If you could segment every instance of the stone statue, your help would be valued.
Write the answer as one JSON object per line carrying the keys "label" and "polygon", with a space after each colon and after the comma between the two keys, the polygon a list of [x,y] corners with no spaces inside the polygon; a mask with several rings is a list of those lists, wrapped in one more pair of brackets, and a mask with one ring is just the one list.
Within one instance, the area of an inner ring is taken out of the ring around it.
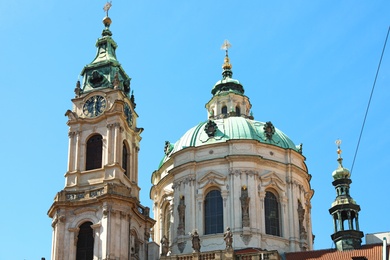
{"label": "stone statue", "polygon": [[185,213],[186,205],[184,204],[185,202],[184,196],[183,195],[180,199],[180,200],[179,204],[177,208],[179,216],[178,233],[178,235],[184,235],[185,229]]}
{"label": "stone statue", "polygon": [[242,210],[242,226],[244,227],[248,227],[250,226],[249,211],[249,203],[250,199],[248,195],[248,191],[246,186],[243,186],[241,190],[241,196],[240,198]]}
{"label": "stone statue", "polygon": [[233,235],[229,227],[227,227],[226,232],[224,234],[224,240],[226,244],[226,250],[231,249],[232,249],[233,237]]}
{"label": "stone statue", "polygon": [[164,235],[161,240],[161,248],[162,246],[161,256],[166,256],[168,254],[169,248],[169,242],[168,238]]}
{"label": "stone statue", "polygon": [[200,251],[200,247],[201,249],[199,234],[198,236],[197,230],[194,230],[192,234],[191,233],[192,239],[192,248],[195,250],[193,251],[199,253]]}
{"label": "stone statue", "polygon": [[305,210],[302,206],[301,202],[298,199],[298,214],[299,226],[300,238],[305,240],[306,238],[307,240],[307,233],[304,226],[303,222],[304,220]]}

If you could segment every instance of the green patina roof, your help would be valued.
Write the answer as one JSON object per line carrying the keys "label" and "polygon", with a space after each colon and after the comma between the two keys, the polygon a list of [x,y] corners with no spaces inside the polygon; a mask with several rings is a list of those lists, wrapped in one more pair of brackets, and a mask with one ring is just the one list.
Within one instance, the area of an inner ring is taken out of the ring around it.
{"label": "green patina roof", "polygon": [[229,118],[219,119],[212,121],[216,124],[217,128],[213,137],[209,137],[205,131],[208,121],[203,122],[190,129],[174,144],[174,147],[170,153],[164,157],[160,163],[159,168],[161,167],[163,163],[169,159],[170,155],[188,147],[197,147],[205,145],[225,142],[229,140],[236,140],[243,139],[256,140],[260,142],[277,146],[286,149],[292,149],[299,152],[299,150],[289,137],[283,133],[283,132],[276,128],[272,138],[267,138],[264,128],[266,123],[261,122],[242,117],[227,117]]}
{"label": "green patina roof", "polygon": [[131,79],[126,73],[118,61],[115,53],[117,46],[116,42],[111,38],[112,34],[109,28],[112,20],[108,17],[104,17],[103,22],[105,28],[102,33],[102,37],[98,39],[96,43],[97,51],[96,55],[92,62],[84,67],[81,74],[84,78],[83,84],[81,87],[80,93],[91,91],[96,89],[107,88],[115,88],[123,90],[128,95],[130,91],[130,81]]}
{"label": "green patina roof", "polygon": [[221,93],[228,92],[233,92],[242,95],[244,94],[244,89],[240,82],[237,80],[232,78],[233,73],[232,69],[232,65],[230,63],[230,58],[229,60],[227,49],[226,50],[226,54],[222,68],[223,68],[222,76],[222,80],[219,80],[214,86],[211,92],[213,96],[218,95]]}
{"label": "green patina roof", "polygon": [[233,92],[237,94],[243,95],[244,93],[244,89],[242,85],[238,80],[228,77],[218,81],[214,86],[211,92],[214,95],[218,95],[225,92]]}

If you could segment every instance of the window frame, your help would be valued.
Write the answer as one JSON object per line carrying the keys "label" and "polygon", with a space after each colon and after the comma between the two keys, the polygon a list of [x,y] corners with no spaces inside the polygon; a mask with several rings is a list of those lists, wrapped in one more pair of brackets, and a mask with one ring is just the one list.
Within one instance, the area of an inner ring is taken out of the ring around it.
{"label": "window frame", "polygon": [[223,225],[223,217],[224,219],[222,192],[218,189],[210,189],[206,194],[204,198],[204,235],[223,233],[224,226]]}
{"label": "window frame", "polygon": [[92,227],[93,223],[89,221],[82,223],[79,227],[79,231],[77,236],[76,253],[76,260],[93,260],[94,254],[94,236],[93,229]]}
{"label": "window frame", "polygon": [[[264,206],[265,228],[265,233],[269,235],[272,235],[281,237],[281,224],[280,205],[278,193],[274,191],[268,190],[267,190],[265,194],[264,201]],[[274,216],[272,216],[272,210],[276,211]]]}
{"label": "window frame", "polygon": [[[102,167],[103,161],[103,138],[101,134],[96,133],[92,135],[86,140],[85,163],[85,169],[86,171],[103,168]],[[95,140],[95,139],[99,139],[100,140]]]}
{"label": "window frame", "polygon": [[124,171],[124,175],[126,175],[129,179],[130,177],[130,156],[129,147],[126,141],[124,139],[122,149],[122,165],[121,165]]}

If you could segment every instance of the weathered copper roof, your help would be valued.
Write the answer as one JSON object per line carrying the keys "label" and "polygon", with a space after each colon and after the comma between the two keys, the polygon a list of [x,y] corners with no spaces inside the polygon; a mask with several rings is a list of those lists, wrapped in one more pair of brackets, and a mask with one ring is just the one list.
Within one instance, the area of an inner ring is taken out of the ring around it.
{"label": "weathered copper roof", "polygon": [[[360,249],[347,251],[339,251],[335,249],[330,249],[310,251],[285,253],[285,260],[315,260],[319,259],[324,260],[352,260],[356,259],[378,260],[382,260],[382,248],[383,250],[382,244],[371,244],[369,245],[363,245]],[[387,246],[387,252],[389,252],[390,246]]]}
{"label": "weathered copper roof", "polygon": [[266,123],[261,122],[242,117],[227,117],[229,118],[214,120],[217,128],[215,134],[211,138],[205,131],[208,121],[202,122],[188,130],[174,145],[168,154],[166,154],[160,163],[159,167],[161,167],[164,162],[168,160],[171,155],[179,151],[189,147],[197,147],[210,144],[221,143],[231,140],[256,140],[262,143],[273,145],[286,149],[291,149],[295,151],[299,150],[290,138],[276,127],[272,136],[267,137],[264,128]]}

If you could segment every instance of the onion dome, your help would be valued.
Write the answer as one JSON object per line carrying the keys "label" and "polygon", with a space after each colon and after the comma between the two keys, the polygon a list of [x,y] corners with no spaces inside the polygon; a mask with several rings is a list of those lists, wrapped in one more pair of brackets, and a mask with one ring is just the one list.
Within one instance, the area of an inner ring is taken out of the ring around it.
{"label": "onion dome", "polygon": [[342,162],[343,160],[341,156],[342,151],[340,148],[341,140],[337,140],[336,143],[338,147],[337,151],[338,157],[337,162],[338,160],[338,167],[334,172],[333,170],[332,177],[335,179],[333,180],[342,179],[349,179],[350,177],[350,171],[347,169],[343,167]]}

